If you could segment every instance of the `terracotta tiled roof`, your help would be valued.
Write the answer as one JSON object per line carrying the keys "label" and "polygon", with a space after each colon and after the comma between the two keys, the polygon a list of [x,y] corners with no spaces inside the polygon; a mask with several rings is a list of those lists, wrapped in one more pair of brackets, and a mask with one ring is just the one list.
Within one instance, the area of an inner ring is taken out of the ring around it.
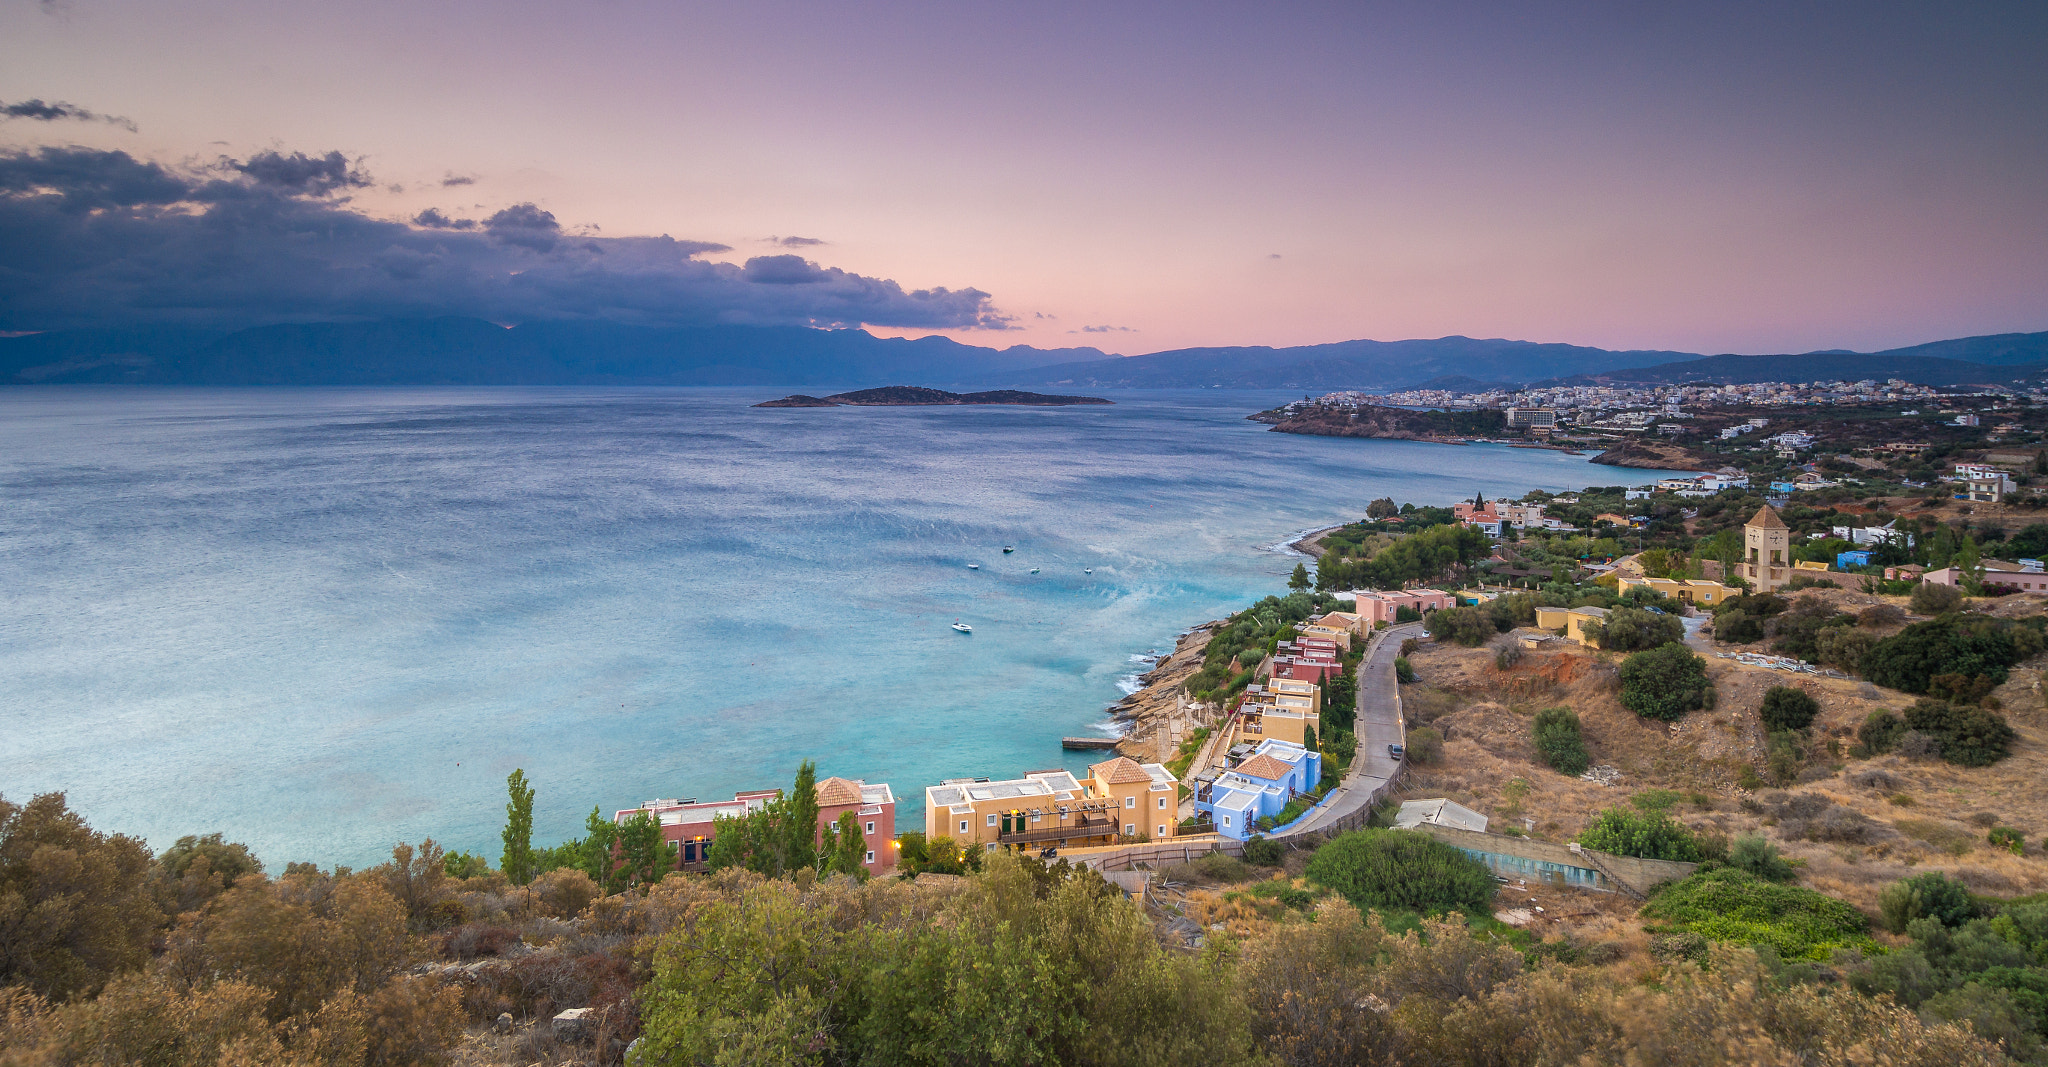
{"label": "terracotta tiled roof", "polygon": [[858,783],[839,777],[830,777],[816,784],[817,801],[822,806],[831,806],[857,804],[861,803],[861,791]]}
{"label": "terracotta tiled roof", "polygon": [[1271,781],[1276,781],[1285,777],[1291,772],[1288,765],[1264,753],[1260,753],[1238,765],[1234,770],[1248,777]]}
{"label": "terracotta tiled roof", "polygon": [[1786,526],[1770,506],[1765,505],[1744,525],[1768,529],[1786,529]]}
{"label": "terracotta tiled roof", "polygon": [[1150,775],[1139,765],[1129,758],[1121,756],[1090,767],[1091,774],[1106,783],[1113,785],[1147,783],[1151,781]]}

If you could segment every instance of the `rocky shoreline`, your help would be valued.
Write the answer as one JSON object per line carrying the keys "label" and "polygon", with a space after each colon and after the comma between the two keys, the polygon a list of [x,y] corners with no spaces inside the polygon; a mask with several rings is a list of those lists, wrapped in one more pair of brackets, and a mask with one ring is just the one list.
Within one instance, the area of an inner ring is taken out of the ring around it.
{"label": "rocky shoreline", "polygon": [[1151,670],[1139,676],[1142,688],[1109,707],[1108,712],[1115,722],[1126,727],[1126,732],[1116,745],[1116,752],[1140,762],[1163,762],[1172,756],[1176,747],[1172,739],[1171,723],[1182,711],[1180,689],[1184,682],[1201,668],[1207,644],[1225,620],[1213,620],[1195,627],[1179,637],[1172,653],[1160,659]]}

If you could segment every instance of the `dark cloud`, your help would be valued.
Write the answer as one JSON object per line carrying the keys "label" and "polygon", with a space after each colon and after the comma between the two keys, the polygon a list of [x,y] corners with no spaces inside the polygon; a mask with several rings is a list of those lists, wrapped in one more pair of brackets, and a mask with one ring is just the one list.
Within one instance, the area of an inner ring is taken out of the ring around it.
{"label": "dark cloud", "polygon": [[1274,253],[1268,255],[1266,258],[1270,260],[1277,260],[1283,258],[1282,254]]}
{"label": "dark cloud", "polygon": [[496,212],[484,221],[484,227],[495,239],[543,253],[552,250],[561,234],[561,228],[553,214],[530,203],[522,203]]}
{"label": "dark cloud", "polygon": [[1091,333],[1136,332],[1135,328],[1124,326],[1103,325],[1083,326],[1080,332]]}
{"label": "dark cloud", "polygon": [[74,147],[0,151],[0,331],[170,323],[231,327],[276,322],[467,314],[500,322],[594,319],[653,325],[729,324],[1001,329],[1008,324],[979,289],[905,289],[894,281],[853,274],[790,256],[756,257],[743,266],[698,259],[728,246],[667,237],[565,237],[555,216],[531,203],[505,208],[479,223],[428,210],[409,222],[373,218],[332,194],[366,181],[339,152],[316,156],[272,152],[190,173],[122,154]]}
{"label": "dark cloud", "polygon": [[223,160],[221,166],[248,176],[258,184],[296,194],[325,195],[344,189],[368,186],[371,182],[368,176],[352,166],[342,153],[334,150],[320,157],[310,157],[297,151],[287,156],[274,150],[254,154],[247,161]]}
{"label": "dark cloud", "polygon": [[824,245],[828,243],[821,239],[797,236],[771,236],[765,239],[767,243],[779,245],[785,247],[807,247]]}
{"label": "dark cloud", "polygon": [[47,103],[37,98],[9,104],[0,104],[0,119],[14,119],[21,118],[44,122],[71,120],[90,122],[101,122],[122,127],[136,133],[138,128],[133,121],[125,117],[101,114],[62,101]]}
{"label": "dark cloud", "polygon": [[442,187],[466,186],[475,184],[476,180],[474,177],[449,174],[440,183]]}
{"label": "dark cloud", "polygon": [[414,217],[413,224],[422,228],[435,229],[471,230],[476,228],[477,222],[471,219],[451,219],[433,207],[424,210]]}

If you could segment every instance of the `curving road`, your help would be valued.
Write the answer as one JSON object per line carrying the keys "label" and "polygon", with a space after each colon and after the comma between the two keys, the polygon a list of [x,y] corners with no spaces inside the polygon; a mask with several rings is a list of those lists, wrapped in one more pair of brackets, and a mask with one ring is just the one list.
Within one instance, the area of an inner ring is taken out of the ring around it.
{"label": "curving road", "polygon": [[1358,673],[1358,704],[1355,731],[1359,746],[1344,780],[1320,809],[1278,838],[1329,827],[1364,809],[1372,802],[1377,790],[1398,773],[1399,763],[1388,755],[1387,745],[1404,743],[1405,734],[1399,693],[1393,663],[1405,638],[1422,636],[1422,623],[1406,623],[1374,634]]}

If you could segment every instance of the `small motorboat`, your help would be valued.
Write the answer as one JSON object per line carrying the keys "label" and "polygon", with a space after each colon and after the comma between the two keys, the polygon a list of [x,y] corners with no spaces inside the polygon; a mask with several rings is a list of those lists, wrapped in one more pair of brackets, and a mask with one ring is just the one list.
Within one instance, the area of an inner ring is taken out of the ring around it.
{"label": "small motorboat", "polygon": [[973,631],[971,625],[956,621],[952,625],[952,629],[959,632],[971,635]]}
{"label": "small motorboat", "polygon": [[1083,572],[1087,574],[1092,575],[1094,569],[1090,568],[1086,568]]}
{"label": "small motorboat", "polygon": [[1029,573],[1034,574],[1040,573],[1040,568],[1033,567],[1035,568],[1031,568]]}
{"label": "small motorboat", "polygon": [[1014,546],[1004,546],[1002,550],[1004,554],[1009,554],[1014,552],[1015,550]]}
{"label": "small motorboat", "polygon": [[974,563],[967,564],[968,569],[975,570],[979,570],[979,564]]}

